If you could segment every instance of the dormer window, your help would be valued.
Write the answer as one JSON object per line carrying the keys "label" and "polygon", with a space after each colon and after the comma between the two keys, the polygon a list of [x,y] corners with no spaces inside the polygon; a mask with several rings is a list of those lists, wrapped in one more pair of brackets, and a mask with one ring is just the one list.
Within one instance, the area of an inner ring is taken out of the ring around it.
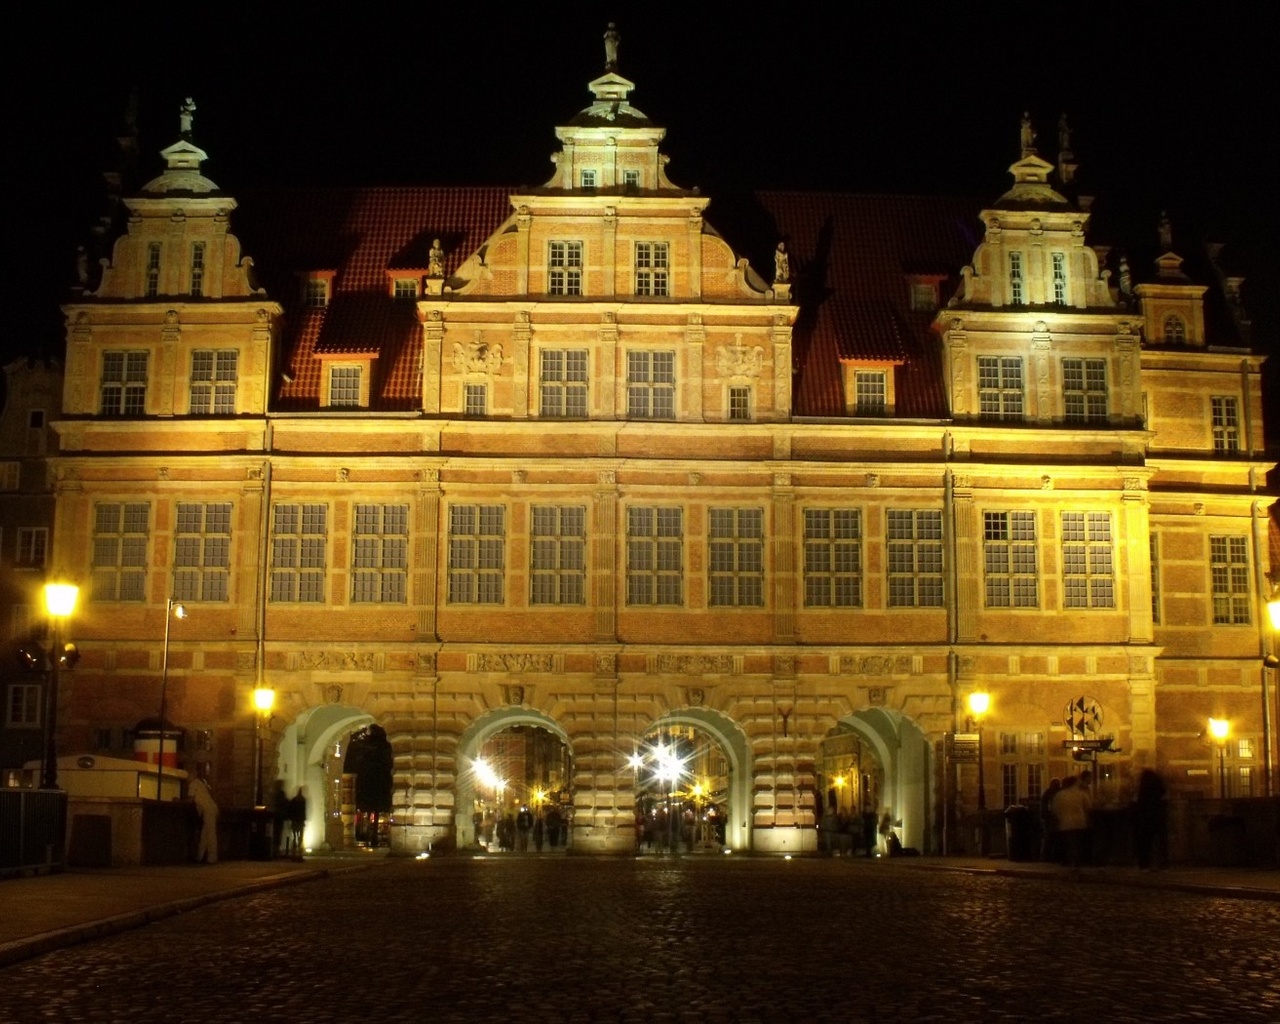
{"label": "dormer window", "polygon": [[328,276],[310,276],[305,279],[303,285],[303,304],[309,308],[323,308],[328,305],[330,294],[330,280]]}
{"label": "dormer window", "polygon": [[363,366],[335,365],[330,368],[329,387],[329,405],[335,407],[359,407],[363,405]]}
{"label": "dormer window", "polygon": [[1009,252],[1009,289],[1010,303],[1014,305],[1024,305],[1026,300],[1023,256],[1023,252]]}
{"label": "dormer window", "polygon": [[1186,344],[1186,324],[1182,317],[1175,314],[1169,314],[1164,321],[1164,335],[1166,343],[1173,344]]}
{"label": "dormer window", "polygon": [[392,285],[392,292],[393,298],[399,301],[416,301],[418,297],[418,281],[414,278],[395,278]]}
{"label": "dormer window", "polygon": [[596,169],[584,169],[580,169],[580,186],[585,189],[593,189],[597,187],[598,181],[598,173]]}
{"label": "dormer window", "polygon": [[161,247],[159,242],[151,242],[148,246],[145,288],[145,297],[156,297],[159,293],[160,259]]}
{"label": "dormer window", "polygon": [[193,242],[190,276],[190,293],[192,297],[203,297],[203,279],[205,268],[205,257],[206,243],[202,241]]}
{"label": "dormer window", "polygon": [[911,310],[921,312],[931,312],[937,308],[937,285],[930,281],[911,281],[909,300]]}
{"label": "dormer window", "polygon": [[882,417],[887,414],[887,373],[883,370],[860,370],[855,372],[855,415]]}

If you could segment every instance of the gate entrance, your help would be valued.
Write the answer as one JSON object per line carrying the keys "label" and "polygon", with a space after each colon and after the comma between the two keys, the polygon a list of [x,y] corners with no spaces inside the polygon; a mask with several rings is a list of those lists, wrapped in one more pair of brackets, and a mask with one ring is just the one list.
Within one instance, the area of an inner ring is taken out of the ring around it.
{"label": "gate entrance", "polygon": [[554,852],[567,846],[572,821],[571,762],[568,747],[560,737],[539,726],[517,725],[486,738],[470,768],[474,779],[471,813],[475,844],[492,852]]}
{"label": "gate entrance", "polygon": [[730,765],[723,749],[710,734],[692,725],[668,725],[651,731],[627,762],[634,774],[636,851],[642,853],[681,852],[717,852],[725,848],[730,814]]}

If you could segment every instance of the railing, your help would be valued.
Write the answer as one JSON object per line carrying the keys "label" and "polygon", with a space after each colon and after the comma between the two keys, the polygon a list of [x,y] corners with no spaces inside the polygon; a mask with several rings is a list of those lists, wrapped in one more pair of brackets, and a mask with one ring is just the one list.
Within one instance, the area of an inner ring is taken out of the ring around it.
{"label": "railing", "polygon": [[0,876],[19,873],[62,871],[64,864],[67,810],[67,794],[61,791],[12,788],[0,789]]}

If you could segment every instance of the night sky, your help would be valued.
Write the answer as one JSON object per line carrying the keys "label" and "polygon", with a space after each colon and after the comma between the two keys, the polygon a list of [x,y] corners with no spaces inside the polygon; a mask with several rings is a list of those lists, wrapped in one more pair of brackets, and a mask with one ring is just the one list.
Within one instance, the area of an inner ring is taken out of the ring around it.
{"label": "night sky", "polygon": [[1022,110],[1031,112],[1044,157],[1055,159],[1057,115],[1067,112],[1083,180],[1098,197],[1097,222],[1112,231],[1154,233],[1161,210],[1169,210],[1179,251],[1209,236],[1230,243],[1231,264],[1245,274],[1257,348],[1275,350],[1280,264],[1273,182],[1277,172],[1273,31],[1263,27],[1263,5],[1194,5],[1199,15],[1143,6],[955,4],[937,12],[923,5],[850,4],[851,13],[808,15],[802,5],[685,5],[662,17],[619,5],[578,4],[497,16],[493,5],[369,5],[368,16],[312,5],[191,7],[201,15],[158,14],[144,5],[114,5],[111,14],[35,15],[44,22],[25,37],[11,36],[8,67],[11,238],[6,308],[15,313],[1,344],[4,356],[62,351],[60,302],[73,278],[74,252],[102,205],[101,172],[110,167],[129,92],[138,89],[142,180],[160,172],[159,150],[177,139],[179,103],[190,94],[197,104],[194,141],[211,155],[203,171],[228,192],[263,184],[540,184],[550,177],[555,127],[589,103],[586,83],[603,71],[602,31],[614,19],[622,35],[619,72],[638,84],[631,101],[667,130],[668,175],[679,185],[700,188],[714,199],[747,188],[961,194],[991,201],[1008,188]]}

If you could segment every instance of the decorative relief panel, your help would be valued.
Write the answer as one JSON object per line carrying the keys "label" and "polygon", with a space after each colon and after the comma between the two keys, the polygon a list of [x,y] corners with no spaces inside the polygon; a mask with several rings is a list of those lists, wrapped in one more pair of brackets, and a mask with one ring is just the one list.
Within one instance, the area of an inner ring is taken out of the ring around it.
{"label": "decorative relief panel", "polygon": [[291,668],[302,670],[346,671],[373,671],[383,659],[371,652],[317,650],[306,650],[293,653],[290,660],[294,662]]}
{"label": "decorative relief panel", "polygon": [[716,356],[717,370],[722,377],[747,377],[758,378],[763,370],[764,350],[762,346],[747,347],[742,344],[739,336],[734,345],[718,349]]}
{"label": "decorative relief panel", "polygon": [[742,668],[741,656],[721,655],[691,655],[657,654],[649,656],[648,669],[650,673],[677,674],[739,674]]}
{"label": "decorative relief panel", "polygon": [[843,675],[873,675],[906,674],[912,671],[912,657],[908,655],[885,656],[880,654],[869,656],[841,656],[840,661],[840,670]]}
{"label": "decorative relief panel", "polygon": [[546,673],[563,671],[563,655],[524,653],[475,653],[467,656],[467,672]]}
{"label": "decorative relief panel", "polygon": [[478,336],[469,343],[454,343],[453,364],[458,371],[465,373],[479,373],[493,375],[500,369],[503,358],[502,346],[498,344],[489,344],[483,341]]}

